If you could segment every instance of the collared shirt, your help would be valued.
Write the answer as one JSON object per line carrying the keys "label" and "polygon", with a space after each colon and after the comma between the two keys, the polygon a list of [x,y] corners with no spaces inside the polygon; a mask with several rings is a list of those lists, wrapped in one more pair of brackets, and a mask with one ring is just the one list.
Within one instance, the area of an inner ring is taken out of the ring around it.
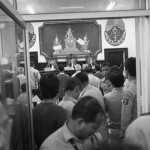
{"label": "collared shirt", "polygon": [[[81,150],[82,147],[85,143],[90,142],[88,143],[92,144],[91,139],[89,138],[85,140],[82,141],[80,140],[76,137],[75,136],[69,129],[67,126],[66,122],[64,125],[64,126],[59,129],[51,135],[45,140],[41,146],[40,150],[75,150],[71,143],[68,141],[71,139],[73,139],[74,143],[75,143],[79,150]],[[99,136],[99,137],[95,135],[99,143],[101,142],[101,136]]]}
{"label": "collared shirt", "polygon": [[99,71],[98,71],[93,75],[99,78],[100,79],[102,79],[104,77],[102,73]]}
{"label": "collared shirt", "polygon": [[95,76],[91,73],[92,74],[88,74],[89,82],[89,84],[93,86],[98,88],[99,90],[100,86],[100,79],[99,78]]}
{"label": "collared shirt", "polygon": [[38,87],[38,81],[39,81],[41,76],[38,70],[32,67],[30,67],[30,73],[31,87],[33,89],[37,89]]}
{"label": "collared shirt", "polygon": [[104,95],[104,101],[106,110],[108,113],[109,120],[109,124],[117,125],[121,125],[121,109],[123,94],[123,88],[115,88],[111,91],[113,92],[110,92]]}
{"label": "collared shirt", "polygon": [[137,99],[136,80],[133,80],[129,82],[126,86],[126,90],[124,91],[122,103],[121,121],[121,127],[123,130],[127,130],[126,129],[131,122],[135,119],[137,118]]}
{"label": "collared shirt", "polygon": [[90,96],[91,96],[97,99],[104,109],[104,102],[103,97],[101,91],[97,88],[93,86],[91,86],[90,84],[86,86],[81,92],[79,97]]}
{"label": "collared shirt", "polygon": [[76,74],[82,71],[77,71],[70,77],[75,77]]}
{"label": "collared shirt", "polygon": [[20,82],[20,88],[22,84],[25,83],[26,83],[27,80],[25,75],[24,74],[20,74],[16,77],[18,77]]}
{"label": "collared shirt", "polygon": [[72,110],[74,106],[77,102],[77,100],[71,97],[68,97],[64,96],[62,100],[58,105],[62,107],[66,110],[67,110],[67,113],[70,118],[72,111]]}

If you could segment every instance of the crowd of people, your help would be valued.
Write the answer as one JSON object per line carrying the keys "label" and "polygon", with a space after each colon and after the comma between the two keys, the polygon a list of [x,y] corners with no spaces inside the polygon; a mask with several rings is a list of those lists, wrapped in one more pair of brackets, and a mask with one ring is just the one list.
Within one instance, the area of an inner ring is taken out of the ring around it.
{"label": "crowd of people", "polygon": [[[36,90],[40,88],[40,93],[42,94],[42,98],[36,106],[33,105],[33,122],[35,146],[35,150],[98,150],[102,149],[111,150],[135,150],[150,150],[150,145],[149,141],[150,137],[150,116],[148,115],[141,116],[137,118],[137,106],[136,63],[136,57],[130,57],[125,61],[124,68],[124,72],[117,66],[112,66],[107,62],[102,64],[101,67],[98,63],[95,67],[95,71],[93,74],[93,69],[88,65],[83,71],[78,63],[76,66],[76,72],[70,77],[69,75],[65,74],[63,65],[58,65],[59,72],[58,76],[52,73],[45,73],[40,76],[39,72],[33,68],[31,68],[31,73],[34,77],[31,83],[32,87],[33,95],[36,95]],[[21,88],[22,92],[18,98],[18,102],[27,105],[26,100],[26,86],[23,80],[21,80]],[[23,74],[24,69],[20,70],[21,74]],[[18,75],[23,77],[24,80],[25,77],[23,75]],[[36,75],[36,82],[35,80]]]}

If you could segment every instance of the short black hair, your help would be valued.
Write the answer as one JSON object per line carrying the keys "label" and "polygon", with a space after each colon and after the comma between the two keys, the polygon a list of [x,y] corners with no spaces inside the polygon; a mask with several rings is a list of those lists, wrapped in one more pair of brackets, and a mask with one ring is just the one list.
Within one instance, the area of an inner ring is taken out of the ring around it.
{"label": "short black hair", "polygon": [[101,67],[105,67],[106,66],[111,67],[111,64],[108,62],[104,62]]}
{"label": "short black hair", "polygon": [[92,67],[88,66],[86,67],[85,67],[84,71],[87,73],[92,73]]}
{"label": "short black hair", "polygon": [[60,64],[58,67],[58,69],[60,72],[64,71],[64,66]]}
{"label": "short black hair", "polygon": [[83,119],[86,123],[95,122],[95,120],[97,116],[97,114],[101,113],[101,114],[103,117],[105,113],[104,110],[98,101],[94,98],[90,96],[84,96],[86,97],[81,97],[74,107],[72,112],[72,116],[71,116],[74,120],[79,118],[83,118]]}
{"label": "short black hair", "polygon": [[87,73],[86,73],[82,71],[82,72],[77,73],[75,76],[75,78],[78,78],[82,84],[90,82],[89,81],[89,79]]}
{"label": "short black hair", "polygon": [[124,79],[125,81],[124,76],[122,70],[117,66],[112,66],[106,74],[105,76],[106,80],[108,80],[112,83],[114,87],[122,87],[124,83]]}
{"label": "short black hair", "polygon": [[56,75],[52,73],[44,73],[41,78],[40,81],[40,87],[41,93],[43,97],[43,98],[48,99],[48,98],[52,99],[52,98],[56,97],[59,92],[59,81]]}
{"label": "short black hair", "polygon": [[21,86],[21,90],[22,92],[26,92],[26,83],[23,83]]}
{"label": "short black hair", "polygon": [[66,91],[73,91],[74,90],[76,86],[80,86],[78,87],[81,88],[81,84],[80,80],[74,77],[70,77],[70,79],[69,77],[66,83],[65,90]]}
{"label": "short black hair", "polygon": [[100,65],[98,64],[95,65],[95,70],[98,71],[100,71]]}
{"label": "short black hair", "polygon": [[131,76],[136,77],[136,58],[135,57],[131,57],[127,59],[126,58],[125,65],[125,70],[127,70]]}

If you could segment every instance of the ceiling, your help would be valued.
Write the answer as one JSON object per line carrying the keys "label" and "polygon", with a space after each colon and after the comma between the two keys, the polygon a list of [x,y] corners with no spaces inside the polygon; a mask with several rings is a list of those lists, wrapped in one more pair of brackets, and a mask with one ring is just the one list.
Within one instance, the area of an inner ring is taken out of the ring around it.
{"label": "ceiling", "polygon": [[53,13],[62,13],[81,12],[87,12],[102,11],[121,10],[143,9],[145,9],[145,0],[17,0],[17,10],[22,14],[34,14]]}

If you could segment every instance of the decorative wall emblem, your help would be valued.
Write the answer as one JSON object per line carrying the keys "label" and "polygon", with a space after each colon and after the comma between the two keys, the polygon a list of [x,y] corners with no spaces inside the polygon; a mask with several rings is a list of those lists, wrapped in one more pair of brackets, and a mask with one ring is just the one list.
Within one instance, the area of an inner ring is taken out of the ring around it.
{"label": "decorative wall emblem", "polygon": [[36,34],[34,32],[34,28],[32,24],[30,23],[28,23],[29,35],[29,44],[30,48],[35,44],[36,38]]}
{"label": "decorative wall emblem", "polygon": [[126,32],[124,23],[122,19],[109,19],[106,24],[105,31],[104,33],[106,41],[110,44],[114,46],[117,46],[121,44],[124,40],[126,36]]}

